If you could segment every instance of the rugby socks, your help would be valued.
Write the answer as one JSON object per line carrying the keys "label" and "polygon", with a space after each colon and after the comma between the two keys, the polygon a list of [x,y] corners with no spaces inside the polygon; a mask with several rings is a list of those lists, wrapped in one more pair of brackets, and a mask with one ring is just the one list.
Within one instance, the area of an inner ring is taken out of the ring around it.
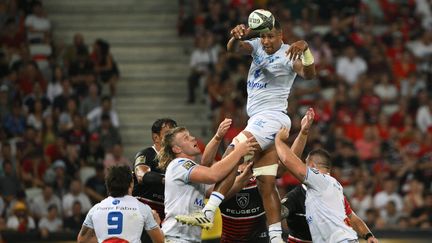
{"label": "rugby socks", "polygon": [[224,197],[221,193],[214,191],[211,194],[209,199],[202,211],[206,217],[212,221],[213,221],[215,212],[216,210],[224,199]]}
{"label": "rugby socks", "polygon": [[269,228],[269,234],[270,242],[273,243],[278,243],[283,242],[282,237],[282,229],[281,222],[279,222],[269,225],[268,230]]}

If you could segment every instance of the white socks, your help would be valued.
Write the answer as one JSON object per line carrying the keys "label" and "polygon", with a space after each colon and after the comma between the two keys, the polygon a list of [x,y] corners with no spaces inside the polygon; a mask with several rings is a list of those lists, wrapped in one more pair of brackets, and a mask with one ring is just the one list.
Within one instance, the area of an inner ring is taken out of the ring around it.
{"label": "white socks", "polygon": [[268,230],[269,228],[269,234],[270,242],[273,243],[278,243],[283,242],[282,239],[282,229],[281,222],[277,222],[279,223],[276,223],[269,225]]}
{"label": "white socks", "polygon": [[213,192],[212,192],[208,201],[202,211],[206,217],[212,221],[213,221],[215,212],[216,210],[224,199],[224,196],[220,193],[215,191]]}

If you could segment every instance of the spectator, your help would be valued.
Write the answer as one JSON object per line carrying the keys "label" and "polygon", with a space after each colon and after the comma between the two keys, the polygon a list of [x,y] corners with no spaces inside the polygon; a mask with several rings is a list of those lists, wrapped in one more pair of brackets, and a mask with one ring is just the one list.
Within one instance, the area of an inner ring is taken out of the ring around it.
{"label": "spectator", "polygon": [[58,209],[56,205],[50,205],[48,208],[48,214],[42,218],[39,222],[38,227],[41,233],[42,238],[48,238],[50,233],[61,232],[62,230],[63,225],[63,221],[61,219],[58,215]]}
{"label": "spectator", "polygon": [[64,76],[62,68],[59,66],[55,66],[53,69],[53,73],[52,77],[51,82],[48,83],[47,92],[47,96],[51,102],[54,102],[55,97],[56,97],[62,94],[63,90],[61,83],[64,78]]}
{"label": "spectator", "polygon": [[35,218],[39,219],[48,215],[49,207],[53,205],[58,209],[61,209],[61,202],[59,198],[54,194],[53,189],[50,185],[46,185],[43,187],[43,191],[42,195],[40,195],[32,199],[31,208],[32,213]]}
{"label": "spectator", "polygon": [[350,46],[345,49],[345,54],[336,59],[336,71],[338,75],[342,78],[342,80],[346,82],[351,86],[355,85],[358,81],[360,75],[365,73],[367,70],[367,64],[363,58],[357,55],[356,49],[352,46]]}
{"label": "spectator", "polygon": [[0,120],[3,121],[6,117],[7,116],[11,114],[12,109],[11,104],[8,93],[9,89],[7,85],[3,84],[0,87]]}
{"label": "spectator", "polygon": [[411,214],[411,225],[418,227],[431,229],[432,227],[432,193],[430,192],[429,192],[425,194],[425,202],[424,206],[414,210]]}
{"label": "spectator", "polygon": [[51,23],[47,18],[43,8],[42,3],[38,1],[34,1],[32,5],[32,14],[28,15],[25,20],[25,24],[27,28],[27,36],[30,43],[49,43],[51,38]]}
{"label": "spectator", "polygon": [[432,99],[429,99],[427,104],[424,105],[419,108],[416,115],[416,124],[420,131],[424,133],[428,131],[432,131]]}
{"label": "spectator", "polygon": [[69,217],[65,217],[64,222],[64,226],[65,230],[78,233],[81,228],[81,227],[86,215],[82,213],[82,209],[81,204],[79,201],[75,201],[74,203],[73,201],[72,211],[72,215]]}
{"label": "spectator", "polygon": [[54,98],[53,107],[54,116],[57,118],[60,114],[61,112],[65,111],[67,107],[67,103],[70,98],[76,98],[74,94],[73,95],[73,90],[71,86],[70,81],[67,79],[63,79],[61,84],[62,86],[62,93]]}
{"label": "spectator", "polygon": [[12,151],[11,144],[7,142],[1,144],[0,163],[0,176],[4,176],[5,175],[5,171],[3,169],[4,163],[7,162],[11,163],[12,165],[12,173],[16,174],[20,169],[20,165],[21,164],[17,163],[16,157],[12,155]]}
{"label": "spectator", "polygon": [[45,182],[50,184],[53,188],[55,195],[60,198],[63,198],[64,196],[67,192],[70,186],[70,180],[69,176],[65,173],[66,169],[66,165],[64,161],[62,160],[57,160],[51,165],[50,169],[47,172],[45,176]]}
{"label": "spectator", "polygon": [[356,213],[360,218],[365,219],[367,210],[372,207],[372,197],[368,191],[364,182],[360,181],[355,184],[355,189],[354,193],[351,197],[351,205]]}
{"label": "spectator", "polygon": [[17,231],[21,233],[24,233],[35,229],[36,228],[35,223],[33,219],[28,213],[26,204],[25,204],[21,202],[17,202],[14,206],[13,210],[14,214],[8,218],[7,223],[7,228],[11,230]]}
{"label": "spectator", "polygon": [[72,215],[72,210],[73,204],[75,201],[79,201],[81,203],[82,207],[81,213],[82,211],[82,213],[86,214],[91,207],[92,206],[90,201],[88,197],[82,190],[82,186],[80,181],[76,179],[73,179],[71,183],[70,188],[70,192],[64,196],[62,200],[63,202],[63,215],[67,217],[73,216]]}
{"label": "spectator", "polygon": [[87,115],[87,119],[89,122],[89,131],[94,131],[101,127],[102,114],[108,114],[111,120],[111,124],[116,128],[119,128],[119,120],[117,112],[113,109],[112,104],[111,98],[108,96],[104,96],[102,99],[102,104],[99,106],[90,111]]}
{"label": "spectator", "polygon": [[399,220],[401,216],[401,213],[396,208],[395,202],[391,200],[387,202],[387,203],[384,211],[381,211],[381,215],[382,219],[383,220],[385,225],[384,227],[387,228],[396,228]]}
{"label": "spectator", "polygon": [[98,133],[92,133],[89,138],[89,142],[88,146],[85,146],[80,149],[80,152],[81,164],[86,165],[92,166],[101,165],[103,164],[105,153],[104,149],[101,145],[100,137]]}
{"label": "spectator", "polygon": [[78,114],[78,107],[76,99],[75,99],[71,97],[67,99],[67,104],[66,109],[62,112],[61,113],[58,120],[58,129],[60,133],[65,132],[73,128],[74,125],[73,121],[73,117]]}
{"label": "spectator", "polygon": [[26,125],[26,119],[23,113],[23,111],[20,103],[18,102],[14,102],[12,110],[12,113],[6,116],[3,121],[3,126],[9,137],[18,137],[22,135],[24,133]]}
{"label": "spectator", "polygon": [[101,164],[96,164],[95,167],[96,173],[93,177],[89,178],[85,184],[85,188],[84,190],[87,195],[88,195],[92,202],[94,204],[98,203],[107,197],[107,192],[105,182],[104,166]]}
{"label": "spectator", "polygon": [[63,61],[66,67],[67,67],[72,70],[71,65],[71,64],[75,62],[79,58],[80,52],[85,54],[88,55],[88,49],[86,44],[85,43],[84,36],[80,33],[75,33],[73,37],[73,44],[67,48],[63,57]]}
{"label": "spectator", "polygon": [[121,144],[121,139],[119,131],[114,127],[112,125],[110,116],[107,114],[102,114],[101,118],[102,122],[101,126],[97,131],[97,132],[100,136],[100,137],[101,144],[106,153],[112,151],[114,145],[117,144]]}
{"label": "spectator", "polygon": [[89,94],[81,101],[80,106],[80,114],[84,115],[82,116],[87,116],[89,112],[100,106],[101,102],[101,100],[98,94],[98,87],[96,83],[94,82],[90,84],[89,90]]}
{"label": "spectator", "polygon": [[105,159],[103,163],[104,165],[105,171],[106,173],[107,169],[113,166],[121,166],[125,165],[126,166],[130,166],[130,162],[123,154],[123,149],[121,144],[115,144],[113,147],[112,152],[107,153]]}
{"label": "spectator", "polygon": [[384,181],[384,190],[380,192],[377,193],[374,197],[374,206],[381,211],[383,211],[389,201],[393,201],[395,204],[397,211],[401,211],[403,206],[403,202],[401,197],[396,191],[397,187],[396,182],[395,180],[389,178]]}
{"label": "spectator", "polygon": [[6,201],[6,202],[10,202],[15,196],[22,188],[21,183],[18,176],[14,170],[12,163],[9,160],[3,161],[2,167],[4,175],[0,176],[0,189],[2,196]]}
{"label": "spectator", "polygon": [[91,55],[92,60],[94,64],[94,69],[100,81],[109,84],[110,92],[111,97],[116,95],[116,84],[119,78],[120,74],[116,63],[110,51],[110,46],[105,40],[97,39],[93,46],[93,52]]}

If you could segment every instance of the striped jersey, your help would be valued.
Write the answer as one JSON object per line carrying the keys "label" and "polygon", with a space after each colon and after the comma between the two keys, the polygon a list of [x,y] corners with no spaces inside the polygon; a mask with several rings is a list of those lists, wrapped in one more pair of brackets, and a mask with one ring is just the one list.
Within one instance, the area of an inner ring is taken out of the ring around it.
{"label": "striped jersey", "polygon": [[223,201],[219,207],[221,211],[223,224],[221,240],[222,243],[247,242],[269,242],[267,230],[265,213],[261,197],[258,190],[255,178],[252,178],[246,186],[232,197]]}

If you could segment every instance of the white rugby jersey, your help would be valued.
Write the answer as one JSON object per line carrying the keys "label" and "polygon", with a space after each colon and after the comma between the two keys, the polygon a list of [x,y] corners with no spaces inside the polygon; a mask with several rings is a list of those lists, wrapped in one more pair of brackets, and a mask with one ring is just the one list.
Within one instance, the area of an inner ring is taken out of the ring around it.
{"label": "white rugby jersey", "polygon": [[86,217],[83,224],[86,227],[94,229],[98,242],[109,242],[109,238],[119,238],[131,243],[139,243],[141,242],[140,238],[143,230],[152,230],[158,226],[153,217],[150,207],[140,202],[134,197],[128,195],[126,196],[117,198],[109,197],[105,199],[91,208]]}
{"label": "white rugby jersey", "polygon": [[289,48],[290,45],[286,44],[282,44],[279,50],[270,55],[265,52],[261,43],[260,37],[245,41],[253,47],[253,50],[251,55],[253,59],[249,71],[247,81],[247,90],[248,94],[247,107],[248,116],[251,117],[256,114],[263,111],[280,111],[286,113],[288,104],[287,100],[291,90],[296,74],[293,69],[293,62],[286,57],[286,52]]}
{"label": "white rugby jersey", "polygon": [[175,220],[175,216],[180,215],[185,215],[200,211],[204,208],[205,202],[204,202],[206,190],[210,188],[210,185],[198,183],[193,183],[189,181],[190,174],[195,167],[198,166],[194,161],[186,158],[175,158],[167,167],[165,174],[165,201],[164,199],[166,217],[162,225],[162,229],[166,237],[169,237],[181,239],[187,242],[201,242],[201,228],[197,226],[189,226],[179,223]]}
{"label": "white rugby jersey", "polygon": [[345,224],[344,220],[346,217],[344,202],[343,188],[338,181],[329,175],[320,173],[317,169],[307,167],[307,173],[303,183],[307,186],[305,205],[306,213],[306,220],[309,226],[313,242],[316,243],[336,243],[345,240],[353,240],[357,239],[357,234],[353,229]]}

